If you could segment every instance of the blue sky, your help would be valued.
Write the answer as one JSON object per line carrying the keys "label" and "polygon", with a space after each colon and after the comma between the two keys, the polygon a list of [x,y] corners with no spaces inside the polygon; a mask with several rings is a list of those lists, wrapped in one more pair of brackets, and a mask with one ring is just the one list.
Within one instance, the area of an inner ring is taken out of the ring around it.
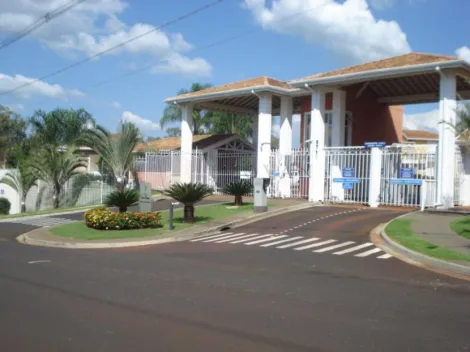
{"label": "blue sky", "polygon": [[[465,26],[470,8],[468,0],[227,0],[201,13],[165,28],[88,63],[20,90],[13,94],[0,96],[0,104],[7,105],[27,118],[37,109],[49,110],[58,107],[86,108],[101,123],[113,131],[122,117],[137,122],[146,135],[163,136],[165,132],[158,129],[158,121],[164,108],[163,99],[196,81],[218,84],[264,75],[287,80],[367,61],[414,51],[454,55],[458,54],[470,59],[470,45]],[[52,21],[22,40],[1,50],[0,73],[0,91],[10,90],[20,84],[39,77],[162,24],[187,12],[210,2],[210,0],[184,0],[162,1],[86,0],[82,4]],[[47,12],[63,4],[69,0],[18,0],[14,1],[0,0],[0,37],[5,39],[32,23]],[[432,128],[437,121],[434,104],[406,106],[406,126],[413,128]],[[230,42],[207,49],[202,49],[208,45],[233,36],[239,36]],[[102,82],[130,73],[137,69],[138,73],[98,86]],[[244,32],[252,30],[249,34],[240,36]]]}

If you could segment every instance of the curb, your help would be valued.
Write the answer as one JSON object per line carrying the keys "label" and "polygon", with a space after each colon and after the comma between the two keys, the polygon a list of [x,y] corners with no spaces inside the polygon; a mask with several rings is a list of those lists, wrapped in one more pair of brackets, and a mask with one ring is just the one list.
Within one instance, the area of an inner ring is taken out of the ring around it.
{"label": "curb", "polygon": [[[92,205],[81,208],[80,209],[61,212],[46,213],[42,214],[26,216],[17,216],[10,218],[6,218],[0,219],[0,223],[7,222],[15,222],[21,220],[26,220],[45,217],[54,216],[73,214],[78,213],[85,212],[89,210],[103,205],[104,204],[98,204],[96,205]],[[154,201],[155,202],[167,199],[170,199],[168,198],[162,197],[156,198],[152,197]]]}
{"label": "curb", "polygon": [[432,269],[443,269],[459,275],[470,275],[470,268],[462,265],[438,259],[431,257],[425,255],[409,249],[394,241],[386,234],[385,230],[388,225],[393,221],[397,219],[401,218],[409,214],[409,213],[400,216],[394,219],[383,225],[378,226],[375,230],[381,228],[378,230],[380,237],[385,243],[388,247],[384,248],[390,250],[394,251],[389,254],[394,254],[393,252],[406,258],[412,263],[414,262],[422,265],[430,267]]}
{"label": "curb", "polygon": [[173,236],[163,238],[143,240],[138,241],[94,243],[92,241],[86,242],[66,242],[42,240],[32,238],[28,235],[38,230],[36,229],[24,234],[17,236],[16,239],[19,243],[36,246],[76,249],[94,249],[115,248],[136,247],[159,244],[171,242],[178,242],[203,236],[206,236],[220,232],[224,228],[234,228],[282,214],[298,210],[308,209],[308,208],[320,205],[316,203],[306,203],[304,204],[276,209],[270,212],[258,214],[254,214],[246,218],[236,220],[209,228],[203,229],[195,233],[185,235]]}

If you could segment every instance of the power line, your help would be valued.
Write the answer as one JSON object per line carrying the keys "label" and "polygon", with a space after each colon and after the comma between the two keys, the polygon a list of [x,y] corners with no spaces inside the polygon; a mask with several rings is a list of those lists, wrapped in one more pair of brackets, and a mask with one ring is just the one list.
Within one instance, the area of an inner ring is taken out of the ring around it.
{"label": "power line", "polygon": [[8,91],[0,92],[0,96],[7,95],[26,87],[38,82],[57,75],[64,72],[81,65],[93,59],[101,56],[116,49],[124,46],[127,44],[143,37],[154,32],[195,15],[199,13],[224,1],[225,0],[215,0],[203,6],[182,15],[159,26],[154,28],[153,29],[129,39],[116,45],[80,60],[55,71],[33,80],[27,83],[21,85]]}
{"label": "power line", "polygon": [[[147,70],[164,60],[171,58],[171,56],[169,55],[164,57],[157,62],[147,65],[132,71],[124,74],[109,78],[109,79],[99,82],[90,86],[92,88],[96,88],[102,86],[111,82],[125,78]],[[232,41],[240,38],[259,30],[259,28],[253,28],[225,38],[219,40],[204,46],[192,51],[193,54],[202,51],[206,50],[210,48],[225,44]],[[281,18],[272,22],[278,22],[287,20],[312,11],[317,9],[328,4],[328,1],[323,3],[307,9]]]}
{"label": "power line", "polygon": [[34,23],[28,27],[24,29],[13,37],[0,42],[0,50],[5,48],[9,46],[37,29],[50,21],[68,11],[79,4],[86,0],[72,0],[53,10],[49,12],[44,15]]}

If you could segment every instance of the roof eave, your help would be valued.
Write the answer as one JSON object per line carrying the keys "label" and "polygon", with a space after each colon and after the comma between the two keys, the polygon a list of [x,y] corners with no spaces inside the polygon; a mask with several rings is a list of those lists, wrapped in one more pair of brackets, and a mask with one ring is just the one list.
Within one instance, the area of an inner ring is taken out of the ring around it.
{"label": "roof eave", "polygon": [[470,71],[470,65],[464,60],[449,60],[451,61],[436,62],[424,64],[375,70],[371,70],[362,72],[343,74],[325,77],[306,79],[288,82],[291,86],[301,88],[305,87],[305,85],[313,86],[317,85],[336,84],[349,84],[361,82],[369,80],[377,79],[410,74],[416,74],[432,72],[438,67],[441,69],[460,68],[464,68]]}
{"label": "roof eave", "polygon": [[236,96],[249,93],[254,94],[262,93],[266,92],[295,96],[299,92],[303,90],[299,89],[291,89],[272,86],[262,85],[260,86],[246,87],[242,88],[224,91],[185,97],[173,97],[165,99],[164,102],[169,103],[195,103],[209,100],[225,98]]}

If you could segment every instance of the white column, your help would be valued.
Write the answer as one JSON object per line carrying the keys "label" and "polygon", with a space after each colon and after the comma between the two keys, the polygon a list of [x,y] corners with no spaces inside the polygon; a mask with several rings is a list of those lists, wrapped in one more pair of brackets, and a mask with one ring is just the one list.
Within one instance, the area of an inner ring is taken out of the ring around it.
{"label": "white column", "polygon": [[252,164],[252,168],[251,172],[253,173],[253,178],[257,177],[257,170],[258,150],[258,115],[254,115],[256,116],[253,116],[252,135],[252,142],[254,153],[253,152]]}
{"label": "white column", "polygon": [[193,110],[192,105],[188,104],[182,106],[181,134],[181,156],[180,160],[181,164],[180,171],[180,182],[185,183],[191,182],[191,166],[192,154],[193,132]]}
{"label": "white column", "polygon": [[341,90],[334,90],[333,93],[332,116],[332,146],[345,146],[345,126],[346,104],[346,92]]}
{"label": "white column", "polygon": [[456,75],[451,72],[442,72],[440,80],[440,101],[439,105],[440,113],[439,136],[438,157],[438,190],[439,202],[443,208],[447,209],[453,207],[454,198],[455,146],[455,134],[456,112]]}
{"label": "white column", "polygon": [[381,178],[382,160],[382,153],[381,149],[377,148],[372,148],[371,153],[369,169],[369,187],[368,202],[370,207],[378,207],[380,203]]}
{"label": "white column", "polygon": [[271,149],[272,109],[272,96],[268,94],[264,94],[259,97],[258,125],[257,156],[257,178],[269,178],[269,165]]}
{"label": "white column", "polygon": [[290,154],[292,149],[292,123],[293,103],[293,99],[290,97],[282,96],[281,98],[280,115],[281,113],[280,120],[279,149],[282,155]]}
{"label": "white column", "polygon": [[324,201],[324,189],[325,167],[325,154],[324,150],[325,142],[325,123],[324,119],[325,101],[325,93],[321,91],[313,91],[311,98],[311,118],[310,133],[311,139],[309,142],[310,158],[309,197],[309,201],[316,202]]}

